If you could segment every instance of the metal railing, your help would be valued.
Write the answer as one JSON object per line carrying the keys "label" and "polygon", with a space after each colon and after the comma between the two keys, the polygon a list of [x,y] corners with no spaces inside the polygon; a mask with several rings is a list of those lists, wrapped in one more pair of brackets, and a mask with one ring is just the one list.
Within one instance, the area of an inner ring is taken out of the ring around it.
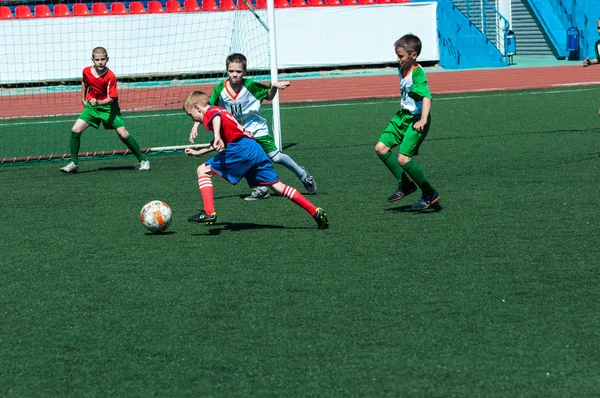
{"label": "metal railing", "polygon": [[503,56],[506,56],[506,39],[509,29],[509,21],[487,0],[452,0],[455,5],[484,36],[488,41],[498,49]]}

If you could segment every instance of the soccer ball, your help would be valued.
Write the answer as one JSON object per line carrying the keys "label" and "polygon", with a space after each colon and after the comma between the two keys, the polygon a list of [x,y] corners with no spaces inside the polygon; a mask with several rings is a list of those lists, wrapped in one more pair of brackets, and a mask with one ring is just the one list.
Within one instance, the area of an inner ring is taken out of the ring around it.
{"label": "soccer ball", "polygon": [[144,205],[140,213],[140,218],[143,226],[152,232],[161,232],[166,230],[171,222],[172,212],[169,206],[165,202],[157,200],[153,200]]}

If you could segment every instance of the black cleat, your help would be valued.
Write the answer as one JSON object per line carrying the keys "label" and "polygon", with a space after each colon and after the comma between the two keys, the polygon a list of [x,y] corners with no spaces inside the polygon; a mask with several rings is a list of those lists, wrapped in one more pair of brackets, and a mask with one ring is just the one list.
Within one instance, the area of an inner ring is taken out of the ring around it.
{"label": "black cleat", "polygon": [[417,189],[415,185],[412,185],[407,187],[403,187],[399,185],[395,191],[387,200],[389,202],[393,202],[399,200],[412,193],[414,193]]}
{"label": "black cleat", "polygon": [[428,195],[423,195],[420,200],[411,207],[411,210],[415,211],[419,211],[428,209],[432,205],[438,202],[441,198],[440,194],[436,189],[434,192]]}
{"label": "black cleat", "polygon": [[205,211],[201,210],[199,214],[191,215],[193,216],[188,217],[188,222],[192,223],[210,225],[214,224],[216,222],[217,218],[216,212],[211,214],[212,215],[207,215]]}
{"label": "black cleat", "polygon": [[327,229],[329,226],[326,212],[321,208],[317,208],[316,214],[313,217],[317,223],[319,229]]}

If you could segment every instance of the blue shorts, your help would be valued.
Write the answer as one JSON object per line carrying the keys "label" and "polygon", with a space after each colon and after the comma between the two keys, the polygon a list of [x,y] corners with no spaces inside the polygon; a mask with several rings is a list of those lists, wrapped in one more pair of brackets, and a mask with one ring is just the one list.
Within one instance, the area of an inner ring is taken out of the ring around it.
{"label": "blue shorts", "polygon": [[242,178],[246,178],[249,186],[254,187],[258,185],[272,185],[280,181],[275,171],[272,163],[268,158],[262,147],[253,139],[248,138],[241,138],[240,140],[227,144],[226,149],[207,161],[206,164],[210,166],[212,171],[235,186]]}

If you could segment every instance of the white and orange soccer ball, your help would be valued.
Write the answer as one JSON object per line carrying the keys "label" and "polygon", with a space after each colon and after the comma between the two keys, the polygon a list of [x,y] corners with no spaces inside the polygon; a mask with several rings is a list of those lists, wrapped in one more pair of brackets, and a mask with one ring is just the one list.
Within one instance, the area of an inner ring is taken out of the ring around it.
{"label": "white and orange soccer ball", "polygon": [[140,218],[143,226],[152,232],[161,232],[166,230],[171,222],[172,212],[169,206],[165,202],[158,200],[153,200],[144,205],[140,213]]}

